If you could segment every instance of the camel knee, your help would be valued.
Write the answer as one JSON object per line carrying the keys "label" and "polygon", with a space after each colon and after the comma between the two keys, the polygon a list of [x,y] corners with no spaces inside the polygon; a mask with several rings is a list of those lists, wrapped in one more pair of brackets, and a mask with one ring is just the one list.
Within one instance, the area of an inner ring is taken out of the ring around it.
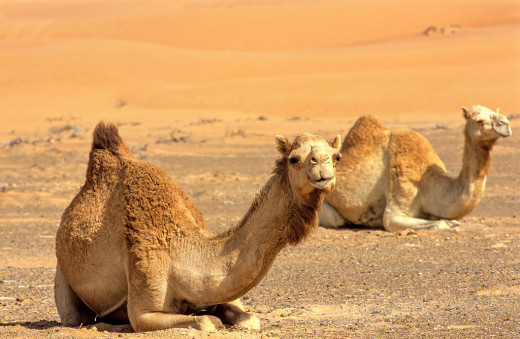
{"label": "camel knee", "polygon": [[400,226],[396,221],[396,216],[391,213],[387,211],[386,210],[383,216],[383,226],[386,231],[393,232],[397,232],[403,230]]}
{"label": "camel knee", "polygon": [[394,233],[403,231],[409,229],[413,229],[422,228],[421,224],[424,220],[414,218],[402,215],[398,212],[386,209],[383,218],[383,225],[385,230],[390,232],[394,232]]}
{"label": "camel knee", "polygon": [[153,323],[152,319],[153,315],[149,313],[141,313],[137,314],[136,312],[131,312],[129,309],[129,321],[131,326],[135,332],[143,332],[162,329],[158,325]]}

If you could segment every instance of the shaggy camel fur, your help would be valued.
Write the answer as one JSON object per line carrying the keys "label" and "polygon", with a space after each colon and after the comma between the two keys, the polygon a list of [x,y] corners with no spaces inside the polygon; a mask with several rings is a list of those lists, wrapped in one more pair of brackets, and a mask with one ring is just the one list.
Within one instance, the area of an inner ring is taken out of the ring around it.
{"label": "shaggy camel fur", "polygon": [[459,175],[454,178],[448,176],[444,165],[426,139],[415,131],[404,129],[389,129],[373,117],[367,116],[359,118],[346,137],[341,152],[347,161],[337,166],[337,184],[335,190],[326,197],[320,217],[320,225],[337,227],[347,224],[352,224],[373,227],[383,227],[389,231],[401,231],[407,229],[443,229],[460,224],[455,219],[461,218],[473,210],[483,196],[486,178],[491,162],[491,150],[498,138],[511,135],[508,118],[485,107],[476,105],[469,111],[463,108],[463,115],[465,119],[463,165]]}
{"label": "shaggy camel fur", "polygon": [[335,167],[340,158],[340,135],[330,142],[317,135],[305,134],[297,137],[293,143],[281,136],[276,137],[277,150],[283,155],[276,162],[274,173],[254,200],[249,210],[240,222],[229,230],[216,235],[209,231],[200,212],[185,194],[164,171],[150,163],[136,160],[120,137],[115,125],[99,123],[94,132],[85,184],[64,213],[56,237],[57,265],[55,283],[55,300],[62,323],[69,326],[92,323],[98,319],[106,323],[130,323],[135,331],[146,331],[188,326],[204,330],[222,328],[224,323],[259,329],[259,319],[245,312],[238,298],[258,284],[268,271],[280,250],[288,244],[295,245],[305,239],[318,223],[318,211],[325,196],[335,186]]}

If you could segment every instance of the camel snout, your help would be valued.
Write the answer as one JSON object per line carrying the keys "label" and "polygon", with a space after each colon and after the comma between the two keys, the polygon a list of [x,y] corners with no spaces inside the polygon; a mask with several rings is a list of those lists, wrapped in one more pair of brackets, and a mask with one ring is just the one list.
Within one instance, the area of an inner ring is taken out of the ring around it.
{"label": "camel snout", "polygon": [[319,162],[311,160],[311,165],[308,171],[308,176],[311,181],[315,181],[326,180],[334,178],[335,174],[334,168],[331,161],[330,157],[324,162]]}
{"label": "camel snout", "polygon": [[313,186],[320,189],[323,189],[327,187],[334,181],[335,177],[335,171],[330,160],[326,163],[316,164],[312,166],[308,172],[309,181],[311,184]]}
{"label": "camel snout", "polygon": [[329,160],[329,162],[320,166],[320,171],[321,179],[323,180],[327,180],[331,179],[335,177],[335,172],[333,167]]}
{"label": "camel snout", "polygon": [[508,122],[502,121],[496,121],[498,122],[493,122],[492,127],[493,131],[498,135],[501,137],[507,137],[511,136],[512,132],[512,131]]}

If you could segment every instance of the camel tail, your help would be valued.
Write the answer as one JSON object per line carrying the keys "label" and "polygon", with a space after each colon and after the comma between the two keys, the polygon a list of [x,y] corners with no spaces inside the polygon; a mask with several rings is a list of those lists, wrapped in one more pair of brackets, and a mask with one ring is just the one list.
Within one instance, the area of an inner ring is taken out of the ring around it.
{"label": "camel tail", "polygon": [[92,149],[103,149],[108,150],[115,154],[118,154],[123,141],[119,134],[118,128],[114,124],[101,121],[97,125],[94,130],[93,134],[93,138]]}
{"label": "camel tail", "polygon": [[114,124],[101,121],[94,127],[92,146],[89,156],[89,160],[86,177],[86,183],[90,185],[97,185],[104,182],[108,186],[112,185],[107,181],[114,182],[113,178],[118,175],[121,168],[121,160],[125,160],[134,159],[129,149],[123,141],[119,134],[118,128]]}

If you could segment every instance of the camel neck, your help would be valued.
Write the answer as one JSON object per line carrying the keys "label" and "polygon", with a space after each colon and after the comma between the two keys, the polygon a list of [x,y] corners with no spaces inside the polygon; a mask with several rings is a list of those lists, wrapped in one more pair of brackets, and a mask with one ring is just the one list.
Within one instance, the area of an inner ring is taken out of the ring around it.
{"label": "camel neck", "polygon": [[460,174],[470,181],[475,181],[485,177],[490,169],[491,163],[491,150],[496,140],[484,141],[478,142],[476,143],[472,141],[466,128],[464,134],[465,140],[463,158],[463,167]]}
{"label": "camel neck", "polygon": [[[240,222],[229,230],[219,234],[209,240],[207,253],[212,253],[212,258],[198,258],[201,263],[198,281],[211,281],[211,284],[206,283],[192,299],[192,303],[207,304],[216,304],[233,300],[243,295],[252,288],[257,285],[269,270],[277,254],[288,244],[295,244],[303,240],[317,225],[317,209],[312,207],[301,204],[288,187],[288,182],[279,174],[274,174],[254,200],[249,210]],[[295,232],[296,227],[303,230]]]}
{"label": "camel neck", "polygon": [[283,248],[289,244],[295,245],[305,239],[312,230],[317,227],[317,209],[321,204],[314,207],[302,204],[289,187],[288,180],[279,174],[274,174],[253,202],[251,207],[242,220],[222,237],[227,252],[236,254],[229,257],[231,264],[229,274],[237,277],[236,281],[250,281],[237,291],[237,296],[243,295],[250,289],[258,284],[270,268],[276,256]]}
{"label": "camel neck", "polygon": [[457,180],[457,186],[464,202],[460,212],[461,216],[465,215],[475,207],[481,199],[485,188],[486,177],[491,165],[491,149],[495,141],[491,141],[476,143],[472,141],[466,128],[463,136],[465,137],[462,168]]}

